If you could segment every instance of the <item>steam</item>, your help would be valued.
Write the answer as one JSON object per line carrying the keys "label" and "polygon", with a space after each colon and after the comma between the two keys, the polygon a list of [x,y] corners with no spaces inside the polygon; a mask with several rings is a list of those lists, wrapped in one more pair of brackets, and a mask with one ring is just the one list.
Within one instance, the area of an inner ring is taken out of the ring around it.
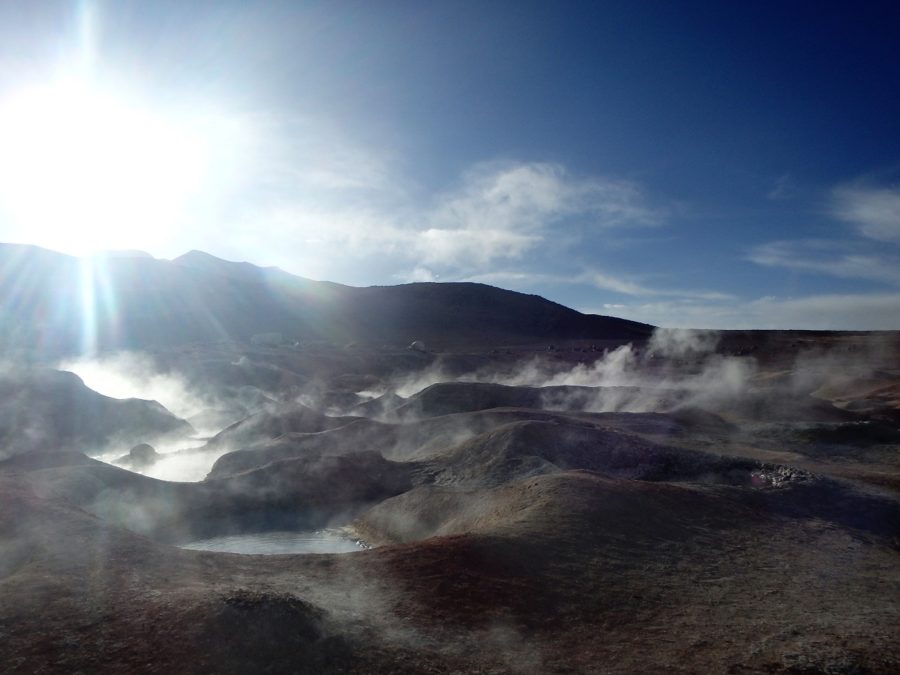
{"label": "steam", "polygon": [[647,347],[647,353],[651,358],[657,356],[665,358],[682,358],[712,353],[718,345],[720,340],[720,334],[714,331],[681,329],[677,328],[656,328],[653,333]]}
{"label": "steam", "polygon": [[[687,407],[699,407],[714,411],[726,411],[756,396],[804,398],[810,395],[827,398],[848,384],[870,376],[878,363],[889,362],[892,352],[890,341],[871,340],[866,348],[833,346],[829,349],[800,350],[792,363],[785,364],[784,369],[764,372],[755,356],[720,353],[721,332],[703,330],[657,328],[643,347],[629,343],[604,353],[595,361],[567,366],[554,359],[542,356],[502,369],[491,367],[456,376],[448,376],[448,369],[438,362],[423,370],[391,381],[385,389],[407,398],[438,382],[474,382],[556,389],[545,394],[543,404],[544,409],[595,412],[670,412]],[[576,392],[565,393],[566,386],[582,388]],[[583,388],[594,389],[592,395]]]}
{"label": "steam", "polygon": [[[161,457],[154,463],[146,466],[129,468],[130,470],[152,478],[174,482],[195,482],[203,480],[216,460],[229,449],[222,449],[211,452],[204,452],[202,443],[189,444],[182,442],[158,444],[154,446]],[[129,452],[127,448],[109,449],[95,458],[107,463],[114,464]]]}
{"label": "steam", "polygon": [[[194,438],[155,443],[154,448],[161,456],[155,463],[131,469],[146,476],[168,481],[189,482],[202,480],[218,457],[230,448],[220,448],[213,452],[201,452],[206,438],[213,435],[234,420],[230,417],[223,419],[220,410],[227,406],[213,389],[202,391],[178,373],[162,369],[149,354],[132,352],[119,352],[98,358],[69,360],[58,364],[59,369],[72,372],[79,376],[89,388],[103,395],[119,399],[136,398],[156,401],[175,415],[190,422],[198,435]],[[131,448],[114,443],[96,458],[109,463],[115,462],[127,454]]]}
{"label": "steam", "polygon": [[[458,379],[449,374],[441,363],[437,362],[426,368],[416,372],[392,383],[388,390],[402,397],[406,398],[434,384],[444,382],[457,380]],[[469,381],[464,376],[460,381]]]}
{"label": "steam", "polygon": [[157,401],[178,417],[189,419],[203,412],[208,406],[201,397],[189,387],[185,379],[177,374],[162,372],[150,357],[142,353],[120,352],[107,356],[94,359],[81,359],[66,361],[59,364],[57,368],[77,374],[89,388],[104,395],[119,399],[136,398]]}

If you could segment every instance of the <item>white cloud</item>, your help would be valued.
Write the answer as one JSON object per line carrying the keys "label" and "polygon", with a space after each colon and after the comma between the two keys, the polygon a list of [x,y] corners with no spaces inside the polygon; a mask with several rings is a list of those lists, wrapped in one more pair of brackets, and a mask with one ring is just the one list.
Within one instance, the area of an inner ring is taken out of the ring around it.
{"label": "white cloud", "polygon": [[602,310],[590,309],[581,310],[589,313],[612,314],[620,317],[672,328],[753,329],[876,330],[900,330],[900,293],[873,293],[869,294],[824,294],[792,298],[764,297],[745,302],[720,304],[691,301],[669,301],[645,303],[616,308],[604,305]]}
{"label": "white cloud", "polygon": [[633,281],[627,279],[615,277],[608,274],[595,271],[589,271],[575,278],[577,282],[586,283],[591,285],[599,289],[608,290],[627,295],[635,295],[639,296],[650,295],[655,295],[652,290]]}
{"label": "white cloud", "polygon": [[560,164],[544,163],[527,163],[511,164],[485,163],[470,170],[465,177],[462,188],[455,193],[441,197],[430,218],[435,225],[479,231],[487,229],[534,231],[542,229],[568,216],[584,216],[594,226],[653,225],[661,223],[662,213],[650,207],[638,186],[630,182],[613,180],[601,177],[574,178]]}
{"label": "white cloud", "polygon": [[792,269],[845,278],[866,279],[900,285],[900,259],[883,250],[872,251],[869,246],[862,247],[856,242],[845,243],[816,240],[803,240],[799,241],[779,241],[771,242],[755,247],[747,258],[760,265]]}
{"label": "white cloud", "polygon": [[424,282],[434,282],[438,281],[438,278],[433,271],[426,267],[418,266],[408,273],[395,275],[395,278],[405,283]]}
{"label": "white cloud", "polygon": [[[560,165],[540,163],[486,163],[467,171],[458,187],[425,200],[413,198],[414,190],[403,188],[403,180],[392,181],[390,164],[366,159],[371,153],[346,147],[330,158],[319,157],[320,144],[301,149],[311,153],[310,162],[326,168],[312,172],[293,169],[297,162],[276,162],[265,182],[278,186],[277,197],[265,208],[250,208],[241,220],[219,225],[221,244],[308,276],[335,278],[354,260],[354,269],[392,266],[388,276],[396,277],[396,270],[422,268],[451,279],[484,273],[501,261],[517,260],[540,247],[560,244],[560,239],[572,236],[571,223],[603,228],[642,227],[662,222],[662,211],[651,206],[635,184],[598,177],[573,177]],[[352,166],[356,157],[365,158],[355,175]],[[281,242],[280,250],[273,255],[271,241]],[[257,232],[266,232],[266,241],[260,241]]]}
{"label": "white cloud", "polygon": [[[500,262],[518,260],[544,246],[563,249],[586,229],[640,227],[661,224],[665,213],[652,205],[636,183],[602,176],[575,176],[560,164],[541,162],[490,162],[475,164],[461,174],[455,187],[429,191],[407,172],[393,151],[354,136],[325,117],[230,109],[224,105],[196,111],[187,100],[173,100],[171,107],[157,111],[160,121],[172,121],[183,106],[190,114],[189,136],[204,139],[203,180],[170,210],[150,209],[163,199],[138,200],[106,195],[108,181],[86,180],[99,195],[109,226],[96,230],[96,247],[144,249],[159,257],[174,257],[195,247],[226,258],[278,265],[297,274],[355,282],[389,279],[401,270],[413,270],[413,278],[424,278],[422,270],[451,278],[488,271]],[[20,211],[6,205],[5,194],[23,192],[8,187],[0,192],[0,240],[33,242],[70,253],[84,253],[86,233],[69,222],[79,210],[60,198],[47,202],[43,188],[28,203],[53,208],[46,233],[12,218]],[[186,161],[165,162],[152,180],[136,182],[155,195],[164,180],[173,178]],[[11,179],[22,173],[19,167],[0,161],[0,173]],[[159,155],[159,143],[140,139]],[[114,162],[103,170],[118,178]]]}
{"label": "white cloud", "polygon": [[484,163],[471,168],[464,177],[460,189],[437,196],[432,206],[412,213],[413,249],[424,264],[450,266],[480,270],[501,259],[516,259],[545,242],[555,226],[569,218],[576,218],[595,227],[645,226],[659,224],[662,219],[662,212],[649,206],[639,187],[632,183],[599,177],[576,178],[570,175],[561,165],[546,163]]}
{"label": "white cloud", "polygon": [[833,214],[840,219],[851,223],[856,226],[860,233],[869,238],[886,242],[900,242],[900,188],[894,187],[880,188],[860,186],[840,186],[833,191]]}
{"label": "white cloud", "polygon": [[489,265],[495,260],[520,258],[524,253],[538,244],[543,238],[537,233],[530,234],[518,232],[513,229],[489,228],[482,229],[452,228],[443,229],[430,228],[420,231],[415,231],[410,234],[413,244],[411,251],[415,253],[420,261],[427,265],[449,266],[479,269]]}
{"label": "white cloud", "polygon": [[575,281],[589,284],[600,289],[610,290],[627,295],[640,296],[675,297],[709,300],[724,300],[733,299],[733,295],[715,291],[704,291],[673,288],[669,287],[663,288],[647,286],[628,279],[616,277],[595,271],[589,271],[575,278]]}
{"label": "white cloud", "polygon": [[630,296],[657,297],[674,297],[686,299],[698,299],[710,301],[721,301],[734,299],[733,295],[715,291],[688,290],[669,287],[665,288],[651,287],[626,277],[613,275],[595,270],[586,270],[580,273],[570,276],[554,274],[532,273],[517,271],[500,271],[471,275],[463,280],[498,285],[508,285],[516,287],[533,287],[537,284],[586,285],[602,290],[607,290]]}
{"label": "white cloud", "polygon": [[511,286],[528,285],[544,282],[557,283],[563,278],[555,275],[536,273],[502,270],[503,271],[488,272],[471,275],[461,279],[461,281],[497,285],[507,285]]}
{"label": "white cloud", "polygon": [[653,295],[652,291],[630,280],[613,276],[609,274],[596,271],[587,271],[574,275],[566,275],[522,272],[518,271],[495,271],[468,276],[463,280],[498,285],[524,286],[538,284],[587,285],[628,295]]}

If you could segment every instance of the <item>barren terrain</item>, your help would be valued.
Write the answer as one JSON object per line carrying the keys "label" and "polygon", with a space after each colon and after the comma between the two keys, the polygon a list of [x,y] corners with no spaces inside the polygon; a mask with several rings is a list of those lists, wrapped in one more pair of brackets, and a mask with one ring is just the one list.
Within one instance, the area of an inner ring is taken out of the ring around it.
{"label": "barren terrain", "polygon": [[[0,370],[0,659],[10,673],[99,672],[467,672],[496,673],[769,672],[894,673],[900,667],[900,335],[888,333],[644,331],[639,325],[616,324],[623,332],[604,340],[604,323],[539,303],[545,313],[519,340],[502,341],[531,320],[512,312],[481,339],[459,331],[442,345],[382,343],[389,321],[367,342],[360,317],[340,329],[361,341],[224,339],[137,345],[118,344],[89,363],[42,355]],[[366,544],[350,554],[255,555],[184,549],[185,544],[223,535],[321,530],[340,531]],[[220,285],[249,283],[261,273],[190,256],[165,274],[212,274]],[[149,395],[122,399],[101,395],[111,370]],[[428,304],[446,291],[426,285],[405,292]],[[373,294],[398,310],[406,301],[381,290]],[[471,315],[472,329],[492,305],[488,302]],[[455,312],[478,287],[465,286]]]}

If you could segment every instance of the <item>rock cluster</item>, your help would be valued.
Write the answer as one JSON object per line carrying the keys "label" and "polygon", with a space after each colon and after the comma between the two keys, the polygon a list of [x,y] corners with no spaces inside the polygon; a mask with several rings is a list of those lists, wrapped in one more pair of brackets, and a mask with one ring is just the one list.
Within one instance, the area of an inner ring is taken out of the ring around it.
{"label": "rock cluster", "polygon": [[812,475],[805,471],[788,466],[764,464],[759,470],[755,471],[751,474],[751,483],[754,487],[771,488],[780,488],[785,487],[789,484],[799,482],[804,482],[811,479]]}

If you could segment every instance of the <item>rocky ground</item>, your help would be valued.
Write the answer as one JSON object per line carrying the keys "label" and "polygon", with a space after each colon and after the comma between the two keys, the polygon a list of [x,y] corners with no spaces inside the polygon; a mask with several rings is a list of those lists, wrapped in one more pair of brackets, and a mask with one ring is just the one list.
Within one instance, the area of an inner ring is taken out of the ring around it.
{"label": "rocky ground", "polygon": [[[652,354],[652,343],[607,355],[588,342],[442,354],[338,349],[312,356],[280,349],[166,352],[156,358],[189,379],[218,383],[220,392],[259,391],[256,406],[195,452],[209,461],[209,477],[198,483],[165,482],[67,450],[35,448],[0,461],[0,658],[4,672],[354,672],[565,673],[698,672],[892,673],[900,670],[900,368],[896,336],[732,333],[723,335],[715,348]],[[349,554],[274,556],[225,554],[180,549],[175,544],[215,533],[315,527],[348,523],[374,547]]]}

